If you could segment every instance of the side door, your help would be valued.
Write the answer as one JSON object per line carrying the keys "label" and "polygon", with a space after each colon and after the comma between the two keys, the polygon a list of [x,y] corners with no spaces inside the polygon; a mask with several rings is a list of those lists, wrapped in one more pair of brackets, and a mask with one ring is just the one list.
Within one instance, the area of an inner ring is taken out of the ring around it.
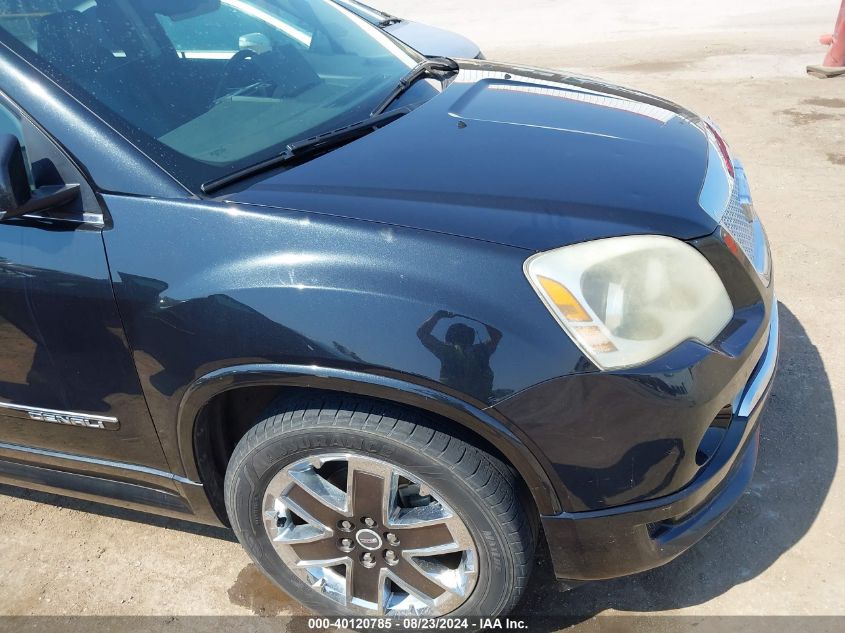
{"label": "side door", "polygon": [[[157,487],[176,489],[144,399],[114,297],[102,233],[108,222],[94,193],[70,158],[6,96],[0,93],[0,133],[17,135],[23,149],[31,186],[80,184],[79,198],[66,205],[0,221],[0,475],[16,475],[35,483],[50,482],[49,470],[133,482],[154,482]],[[110,488],[99,488],[108,497]]]}

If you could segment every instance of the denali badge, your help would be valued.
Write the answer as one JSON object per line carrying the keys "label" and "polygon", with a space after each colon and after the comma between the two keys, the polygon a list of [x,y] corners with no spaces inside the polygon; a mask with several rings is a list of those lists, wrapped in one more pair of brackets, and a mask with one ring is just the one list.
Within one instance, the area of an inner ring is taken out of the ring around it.
{"label": "denali badge", "polygon": [[80,415],[59,413],[49,413],[45,411],[31,410],[27,412],[30,418],[33,420],[58,424],[69,425],[104,430],[117,427],[106,426],[110,424],[116,424],[117,420],[102,418],[88,417]]}
{"label": "denali badge", "polygon": [[42,422],[100,430],[116,430],[120,428],[119,420],[113,417],[99,416],[80,413],[34,408],[4,403],[0,403],[0,414]]}

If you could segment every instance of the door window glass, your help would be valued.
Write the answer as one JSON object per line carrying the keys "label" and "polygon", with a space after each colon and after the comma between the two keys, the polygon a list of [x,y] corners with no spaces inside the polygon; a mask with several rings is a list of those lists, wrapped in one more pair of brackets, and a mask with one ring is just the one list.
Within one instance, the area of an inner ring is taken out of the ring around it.
{"label": "door window glass", "polygon": [[[29,163],[25,141],[20,119],[18,113],[7,107],[0,99],[0,134],[10,134],[17,137],[20,143],[22,150],[25,163],[28,167]],[[33,184],[31,170],[27,167],[27,174],[31,185]]]}
{"label": "door window glass", "polygon": [[0,101],[0,134],[9,134],[17,136],[23,146],[23,139],[19,117],[9,109]]}

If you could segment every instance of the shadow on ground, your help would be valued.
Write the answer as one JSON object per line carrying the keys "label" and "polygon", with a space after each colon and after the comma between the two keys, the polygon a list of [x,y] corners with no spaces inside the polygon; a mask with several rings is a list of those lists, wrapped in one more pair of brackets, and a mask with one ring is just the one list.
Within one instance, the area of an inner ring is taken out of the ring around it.
{"label": "shadow on ground", "polygon": [[565,585],[555,582],[549,560],[540,557],[525,598],[516,611],[521,617],[552,616],[546,623],[550,630],[597,615],[609,609],[625,612],[647,612],[672,610],[704,603],[761,574],[799,541],[812,526],[829,492],[837,466],[838,454],[837,424],[831,387],[822,359],[798,320],[785,306],[781,305],[781,352],[779,368],[767,408],[762,417],[762,435],[758,465],[752,484],[735,508],[717,528],[692,549],[666,566],[628,578],[584,584],[568,591]]}

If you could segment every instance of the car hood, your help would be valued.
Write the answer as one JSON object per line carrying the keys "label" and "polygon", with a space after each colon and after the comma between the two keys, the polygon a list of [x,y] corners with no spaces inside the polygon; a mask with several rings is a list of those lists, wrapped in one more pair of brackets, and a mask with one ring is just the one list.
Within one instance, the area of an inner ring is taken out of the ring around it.
{"label": "car hood", "polygon": [[473,59],[477,57],[481,52],[477,44],[465,37],[453,32],[435,27],[407,20],[402,20],[386,27],[385,30],[421,53],[428,56],[442,56]]}
{"label": "car hood", "polygon": [[661,234],[688,240],[711,234],[718,226],[700,207],[699,199],[708,161],[707,140],[695,115],[667,101],[588,78],[483,62],[461,62],[461,72],[443,92],[401,119],[361,139],[304,164],[274,174],[224,198],[233,202],[314,212],[445,233],[539,251],[584,241],[629,234]]}

